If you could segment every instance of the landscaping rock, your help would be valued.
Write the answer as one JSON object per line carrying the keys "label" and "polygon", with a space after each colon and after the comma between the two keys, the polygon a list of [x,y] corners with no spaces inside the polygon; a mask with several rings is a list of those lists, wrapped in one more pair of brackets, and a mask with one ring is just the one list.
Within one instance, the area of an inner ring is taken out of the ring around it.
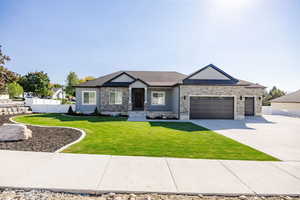
{"label": "landscaping rock", "polygon": [[0,141],[13,141],[26,140],[32,137],[32,131],[25,126],[26,125],[18,124],[6,124],[6,123],[1,126],[0,127]]}

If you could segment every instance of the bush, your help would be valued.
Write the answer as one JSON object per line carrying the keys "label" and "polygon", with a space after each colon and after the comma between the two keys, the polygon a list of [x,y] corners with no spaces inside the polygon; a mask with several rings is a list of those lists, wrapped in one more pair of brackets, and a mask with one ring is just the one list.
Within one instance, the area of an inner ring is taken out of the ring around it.
{"label": "bush", "polygon": [[8,91],[10,98],[19,97],[17,96],[23,95],[23,90],[22,86],[21,86],[17,83],[15,82],[11,82],[13,83],[8,84]]}
{"label": "bush", "polygon": [[100,115],[100,112],[99,112],[97,107],[96,107],[93,113],[93,115],[97,115],[96,116]]}
{"label": "bush", "polygon": [[69,106],[68,113],[70,115],[74,115],[74,110],[73,112],[72,106]]}

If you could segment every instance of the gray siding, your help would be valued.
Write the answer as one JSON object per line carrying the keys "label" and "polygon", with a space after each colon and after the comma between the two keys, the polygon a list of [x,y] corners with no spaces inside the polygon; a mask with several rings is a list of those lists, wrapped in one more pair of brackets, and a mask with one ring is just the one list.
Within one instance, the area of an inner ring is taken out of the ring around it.
{"label": "gray siding", "polygon": [[[86,113],[90,113],[94,112],[96,106],[98,105],[98,109],[99,111],[100,99],[100,89],[98,88],[76,88],[76,112]],[[96,91],[96,105],[83,105],[82,102],[82,92],[84,91]]]}
{"label": "gray siding", "polygon": [[[173,106],[172,97],[172,88],[148,88],[147,93],[147,100],[148,104],[147,109],[149,111],[172,111],[172,104]],[[166,94],[165,105],[151,105],[151,92],[153,91],[165,91]]]}
{"label": "gray siding", "polygon": [[176,113],[179,113],[179,87],[174,87],[172,91],[172,111]]}

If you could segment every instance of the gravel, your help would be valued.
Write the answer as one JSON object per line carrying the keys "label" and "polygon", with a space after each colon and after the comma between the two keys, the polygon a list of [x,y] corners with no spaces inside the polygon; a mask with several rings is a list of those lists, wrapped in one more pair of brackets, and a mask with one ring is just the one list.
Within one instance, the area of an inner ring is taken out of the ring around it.
{"label": "gravel", "polygon": [[[27,191],[23,190],[14,190],[6,189],[4,190],[0,190],[0,200],[126,200],[130,199],[135,200],[238,200],[241,198],[237,197],[216,196],[194,195],[195,196],[189,195],[173,195],[151,194],[111,194],[113,193],[98,195],[74,194],[68,193],[56,192],[52,192],[45,190],[31,190]],[[271,200],[285,200],[289,199],[294,200],[300,200],[300,197],[278,196],[269,197],[249,196],[244,196],[248,200],[260,200],[264,199]]]}
{"label": "gravel", "polygon": [[[43,127],[31,126],[27,126],[32,132],[32,138],[27,140],[10,142],[0,142],[0,150],[12,150],[25,151],[48,152],[54,152],[64,146],[76,140],[81,136],[81,132],[73,129],[65,128]],[[0,118],[0,127],[4,123],[10,123],[9,118],[16,115],[2,115]]]}

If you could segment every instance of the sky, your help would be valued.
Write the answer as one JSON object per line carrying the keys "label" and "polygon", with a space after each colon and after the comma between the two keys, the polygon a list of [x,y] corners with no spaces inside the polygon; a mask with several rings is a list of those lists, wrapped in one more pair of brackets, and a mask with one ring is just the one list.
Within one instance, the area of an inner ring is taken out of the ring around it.
{"label": "sky", "polygon": [[79,77],[92,76],[97,77],[121,70],[177,71],[185,74],[189,74],[211,63],[217,66],[229,74],[236,78],[262,84],[269,88],[275,86],[288,92],[300,89],[300,0],[294,0],[126,0],[44,0],[0,0],[0,44],[3,52],[11,57],[11,61],[7,63],[6,67],[22,75],[34,71],[46,71],[53,83],[65,83],[66,76],[71,71],[76,72]]}

